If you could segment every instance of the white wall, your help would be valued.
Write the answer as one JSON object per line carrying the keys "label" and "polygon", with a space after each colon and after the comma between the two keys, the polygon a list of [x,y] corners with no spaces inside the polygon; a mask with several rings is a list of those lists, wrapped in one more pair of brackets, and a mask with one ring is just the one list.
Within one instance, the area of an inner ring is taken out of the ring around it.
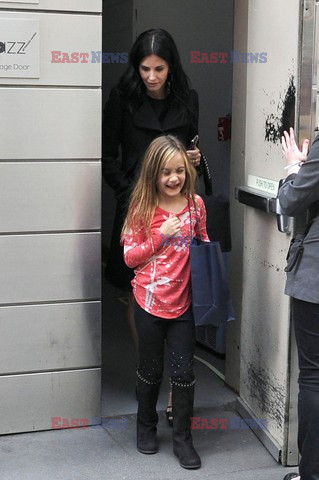
{"label": "white wall", "polygon": [[0,209],[0,330],[0,387],[1,395],[0,434],[51,429],[51,417],[87,419],[90,424],[91,419],[100,415],[101,354],[100,349],[100,263],[101,117],[101,65],[96,63],[52,64],[51,50],[67,52],[101,50],[101,0],[39,0],[39,3],[0,2],[0,20],[18,21],[33,19],[39,22],[40,78],[2,78],[0,69],[0,100],[4,114],[0,119],[1,142],[0,163],[1,204]]}
{"label": "white wall", "polygon": [[[238,252],[243,258],[241,326],[240,375],[240,395],[242,403],[259,418],[266,419],[268,436],[279,449],[285,445],[285,430],[287,426],[286,412],[289,396],[288,385],[289,339],[290,332],[289,315],[289,299],[283,294],[285,279],[284,268],[286,252],[290,238],[286,235],[278,232],[275,217],[248,206],[237,206],[233,200],[232,213],[240,212],[244,227],[234,236],[234,243],[239,245]],[[261,0],[238,1],[235,15],[238,19],[248,14],[247,52],[267,51],[267,64],[249,64],[237,67],[244,70],[244,80],[234,96],[234,119],[241,115],[241,123],[233,123],[232,156],[232,185],[241,180],[247,185],[248,174],[279,181],[284,176],[283,163],[279,141],[271,142],[267,141],[266,119],[272,119],[271,115],[280,119],[284,106],[284,99],[289,86],[290,79],[294,76],[294,84],[298,85],[298,51],[300,2],[288,0],[279,3],[273,0],[266,3]],[[243,37],[239,38],[239,44],[234,46],[236,50],[244,47]],[[239,169],[234,165],[237,160],[243,172],[238,176]],[[236,266],[233,262],[232,269],[234,275]]]}

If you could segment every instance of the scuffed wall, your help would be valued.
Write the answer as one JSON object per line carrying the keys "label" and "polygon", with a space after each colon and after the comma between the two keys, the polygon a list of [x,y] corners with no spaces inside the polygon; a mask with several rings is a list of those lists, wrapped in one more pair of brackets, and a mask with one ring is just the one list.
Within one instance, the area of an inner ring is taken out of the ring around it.
{"label": "scuffed wall", "polygon": [[[283,294],[285,279],[284,268],[286,252],[290,237],[277,231],[276,217],[233,201],[232,213],[240,212],[243,225],[237,237],[242,253],[242,304],[239,314],[241,318],[240,381],[240,399],[257,417],[266,421],[267,435],[282,448],[285,443],[285,428],[288,393],[289,315],[289,299]],[[233,123],[232,158],[232,185],[247,185],[248,174],[277,181],[285,176],[283,159],[281,154],[280,139],[283,130],[293,125],[296,87],[298,80],[298,44],[300,5],[299,0],[268,1],[248,0],[236,2],[235,25],[237,16],[248,14],[247,39],[247,52],[267,52],[267,63],[247,63],[236,68],[242,68],[246,77],[246,85],[242,85],[242,96],[238,91],[233,103],[233,118],[239,112],[245,112],[240,124]],[[237,145],[238,131],[244,136]],[[237,158],[242,170],[234,163]]]}

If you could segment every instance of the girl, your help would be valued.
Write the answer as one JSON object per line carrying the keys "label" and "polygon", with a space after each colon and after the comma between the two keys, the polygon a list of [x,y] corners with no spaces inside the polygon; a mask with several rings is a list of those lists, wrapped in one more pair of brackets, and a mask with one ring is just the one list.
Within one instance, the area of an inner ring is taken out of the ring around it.
{"label": "girl", "polygon": [[158,418],[156,407],[163,371],[163,353],[165,339],[168,349],[170,374],[173,394],[173,437],[174,453],[178,458],[182,467],[189,469],[200,468],[201,461],[192,443],[190,424],[193,413],[194,387],[193,359],[195,343],[195,332],[191,306],[190,283],[189,246],[191,236],[199,236],[205,241],[209,241],[206,231],[206,214],[202,199],[194,194],[195,170],[189,162],[186,150],[178,139],[172,136],[162,136],[153,140],[146,152],[140,175],[132,194],[126,219],[123,228],[124,254],[125,263],[130,267],[135,269],[135,277],[132,282],[135,305],[135,321],[138,334],[139,352],[139,362],[137,370],[137,392],[138,402],[137,425],[137,449],[143,453],[151,454],[159,451],[156,436]]}

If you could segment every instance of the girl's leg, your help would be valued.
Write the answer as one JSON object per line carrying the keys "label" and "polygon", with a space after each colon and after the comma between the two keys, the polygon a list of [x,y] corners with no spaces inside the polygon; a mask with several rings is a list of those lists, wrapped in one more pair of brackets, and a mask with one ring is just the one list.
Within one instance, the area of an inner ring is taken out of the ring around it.
{"label": "girl's leg", "polygon": [[137,449],[142,453],[151,454],[158,452],[158,443],[156,438],[158,417],[156,407],[162,378],[163,368],[163,356],[165,336],[165,322],[153,320],[155,319],[136,304],[135,309],[135,319],[138,336],[139,352],[139,361],[137,371],[137,397],[138,401],[137,424]]}
{"label": "girl's leg", "polygon": [[319,437],[318,433],[319,429],[319,304],[315,304],[299,300],[293,299],[293,312],[300,370],[299,379],[298,420],[298,445],[301,456],[300,467],[300,472],[301,480],[319,480]]}
{"label": "girl's leg", "polygon": [[193,445],[191,431],[191,417],[193,417],[194,389],[195,379],[193,369],[193,361],[195,345],[195,328],[192,319],[186,320],[178,320],[170,322],[167,333],[167,341],[169,356],[169,363],[172,386],[173,398],[173,447],[174,453],[179,459],[181,466],[188,469],[196,469],[201,467],[201,461]]}
{"label": "girl's leg", "polygon": [[195,380],[193,368],[195,345],[195,328],[191,312],[188,310],[185,316],[185,320],[176,320],[167,322],[167,345],[169,357],[169,367],[172,384],[181,383],[194,384]]}

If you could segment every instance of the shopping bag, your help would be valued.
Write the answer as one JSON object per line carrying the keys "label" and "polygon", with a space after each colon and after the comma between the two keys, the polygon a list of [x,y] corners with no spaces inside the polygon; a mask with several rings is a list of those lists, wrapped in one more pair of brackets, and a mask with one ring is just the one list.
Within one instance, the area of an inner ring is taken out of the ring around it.
{"label": "shopping bag", "polygon": [[192,305],[195,325],[213,325],[217,327],[222,323],[234,319],[234,315],[231,300],[227,277],[227,271],[226,266],[219,242],[204,242],[195,238],[190,246],[191,287],[192,293]]}

